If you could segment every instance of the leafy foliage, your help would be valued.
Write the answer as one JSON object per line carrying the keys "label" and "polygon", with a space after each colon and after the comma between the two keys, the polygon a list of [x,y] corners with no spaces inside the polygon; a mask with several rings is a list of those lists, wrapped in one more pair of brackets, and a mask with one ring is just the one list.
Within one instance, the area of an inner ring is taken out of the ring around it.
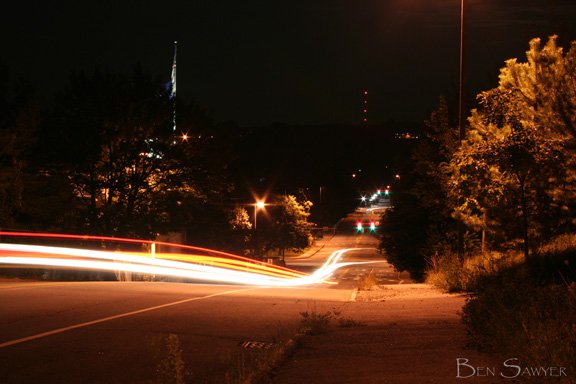
{"label": "leafy foliage", "polygon": [[313,239],[312,232],[313,224],[308,221],[312,204],[309,200],[299,201],[294,195],[279,195],[272,198],[273,203],[270,206],[270,211],[271,225],[265,227],[261,232],[266,240],[265,248],[268,250],[277,249],[280,255],[284,255],[286,250],[301,250],[311,245]]}
{"label": "leafy foliage", "polygon": [[479,94],[480,109],[473,111],[469,120],[470,128],[466,139],[454,154],[448,167],[452,187],[451,200],[459,202],[456,212],[456,217],[474,230],[486,229],[493,238],[492,244],[505,244],[522,238],[525,255],[529,253],[532,241],[539,242],[563,231],[572,230],[574,222],[569,213],[573,211],[574,181],[574,111],[569,109],[576,101],[572,98],[576,69],[573,65],[576,44],[565,57],[561,48],[557,48],[553,36],[544,47],[537,38],[532,41],[527,55],[528,63],[518,63],[516,59],[509,60],[501,71],[499,87]]}
{"label": "leafy foliage", "polygon": [[574,217],[576,190],[576,129],[576,41],[566,54],[556,44],[556,37],[552,36],[545,45],[538,39],[531,40],[526,62],[522,63],[515,59],[509,60],[501,71],[498,87],[478,94],[479,108],[472,111],[465,139],[460,143],[449,123],[445,106],[441,105],[427,123],[426,135],[412,155],[410,167],[404,171],[401,188],[395,191],[393,210],[384,216],[383,221],[387,230],[383,235],[381,245],[390,260],[398,269],[410,271],[414,275],[421,277],[428,261],[454,251],[455,223],[460,222],[467,227],[465,254],[474,253],[481,232],[487,236],[487,245],[495,250],[515,249],[521,243],[525,257],[540,244],[559,234],[573,232],[576,224]]}

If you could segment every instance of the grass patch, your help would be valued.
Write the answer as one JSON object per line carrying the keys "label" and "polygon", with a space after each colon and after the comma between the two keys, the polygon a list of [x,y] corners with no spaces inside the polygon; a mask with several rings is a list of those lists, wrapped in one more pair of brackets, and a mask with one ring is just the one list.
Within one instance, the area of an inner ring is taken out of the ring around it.
{"label": "grass patch", "polygon": [[359,281],[358,282],[358,289],[362,291],[367,291],[371,290],[378,285],[378,280],[374,273],[374,272],[373,268],[369,273],[361,277]]}
{"label": "grass patch", "polygon": [[521,252],[509,252],[505,253],[495,252],[489,252],[469,257],[462,263],[455,253],[448,253],[444,255],[434,257],[429,260],[429,267],[426,274],[426,282],[448,292],[467,292],[476,290],[477,285],[482,278],[496,275],[501,271],[524,262],[524,258]]}
{"label": "grass patch", "polygon": [[344,328],[348,328],[365,327],[366,325],[365,323],[357,321],[351,318],[338,318],[338,326]]}
{"label": "grass patch", "polygon": [[292,352],[296,345],[294,341],[290,341],[267,349],[247,350],[242,350],[238,353],[232,355],[229,362],[229,368],[225,375],[225,384],[248,384],[265,383],[271,372],[276,367]]}
{"label": "grass patch", "polygon": [[463,309],[463,320],[469,331],[475,346],[484,351],[507,357],[513,356],[519,358],[524,366],[562,366],[568,368],[570,376],[555,382],[576,383],[575,371],[576,351],[576,284],[562,285],[536,286],[533,281],[508,276],[507,280],[500,280],[489,285],[479,294],[471,298]]}
{"label": "grass patch", "polygon": [[190,374],[187,370],[182,355],[183,353],[179,336],[175,334],[166,334],[151,340],[151,347],[154,349],[156,365],[155,369],[156,377],[151,383],[166,384],[184,384],[187,378]]}
{"label": "grass patch", "polygon": [[301,318],[301,332],[307,335],[319,335],[328,332],[332,320],[337,321],[339,327],[343,328],[360,327],[367,325],[351,318],[346,318],[341,316],[341,312],[336,310],[319,313],[316,309],[315,303],[312,311],[300,312]]}
{"label": "grass patch", "polygon": [[304,312],[300,312],[301,318],[301,325],[304,333],[311,335],[317,335],[325,333],[328,331],[331,320],[334,316],[333,312],[329,311],[322,313],[317,312],[315,308],[310,312],[306,311]]}
{"label": "grass patch", "polygon": [[[555,378],[556,383],[576,383],[576,236],[563,236],[542,247],[526,261],[498,265],[492,269],[484,268],[481,273],[475,275],[469,284],[473,289],[463,311],[463,319],[475,346],[482,350],[507,358],[514,357],[518,358],[523,366],[542,367],[567,367],[567,376]],[[522,377],[527,382],[541,382],[542,378]]]}

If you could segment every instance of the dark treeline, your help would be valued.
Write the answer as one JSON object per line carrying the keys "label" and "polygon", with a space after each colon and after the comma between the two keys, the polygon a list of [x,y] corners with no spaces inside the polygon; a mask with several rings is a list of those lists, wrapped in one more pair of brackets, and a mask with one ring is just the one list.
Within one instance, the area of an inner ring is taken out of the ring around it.
{"label": "dark treeline", "polygon": [[[285,201],[278,196],[294,196],[306,209],[306,219],[323,226],[331,225],[357,205],[360,191],[377,187],[392,175],[407,143],[393,139],[396,131],[417,130],[413,125],[391,123],[378,126],[290,126],[279,124],[254,128],[239,127],[236,123],[216,123],[206,110],[194,103],[171,99],[169,87],[137,66],[131,72],[119,73],[100,69],[73,73],[62,91],[51,100],[40,100],[28,84],[12,81],[5,66],[0,73],[0,178],[0,226],[5,229],[14,229],[121,236],[149,239],[171,232],[182,232],[186,242],[207,246],[224,247],[241,252],[249,246],[254,198],[267,196],[272,201]],[[176,130],[173,123],[174,108],[176,112]]]}

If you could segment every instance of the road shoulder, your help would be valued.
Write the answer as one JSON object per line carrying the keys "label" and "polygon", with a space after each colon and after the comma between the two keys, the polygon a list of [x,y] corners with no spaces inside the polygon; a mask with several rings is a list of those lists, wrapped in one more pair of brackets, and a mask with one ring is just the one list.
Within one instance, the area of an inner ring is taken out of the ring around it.
{"label": "road shoulder", "polygon": [[[465,358],[479,366],[488,366],[489,358],[467,347],[466,332],[458,314],[466,300],[463,295],[446,294],[426,284],[405,284],[407,285],[384,286],[378,290],[360,291],[355,302],[351,302],[342,307],[337,316],[345,321],[334,322],[326,333],[304,338],[300,347],[276,372],[272,382],[280,384],[313,383],[317,384],[330,383],[443,383],[462,382],[457,377],[457,359]],[[481,383],[492,383],[489,377]]]}

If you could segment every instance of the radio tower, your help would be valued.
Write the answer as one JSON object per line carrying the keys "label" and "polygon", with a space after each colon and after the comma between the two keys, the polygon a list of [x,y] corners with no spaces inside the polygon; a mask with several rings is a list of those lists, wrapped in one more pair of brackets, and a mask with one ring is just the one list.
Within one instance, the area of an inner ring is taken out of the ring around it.
{"label": "radio tower", "polygon": [[368,91],[363,89],[362,94],[362,123],[364,124],[368,124]]}

